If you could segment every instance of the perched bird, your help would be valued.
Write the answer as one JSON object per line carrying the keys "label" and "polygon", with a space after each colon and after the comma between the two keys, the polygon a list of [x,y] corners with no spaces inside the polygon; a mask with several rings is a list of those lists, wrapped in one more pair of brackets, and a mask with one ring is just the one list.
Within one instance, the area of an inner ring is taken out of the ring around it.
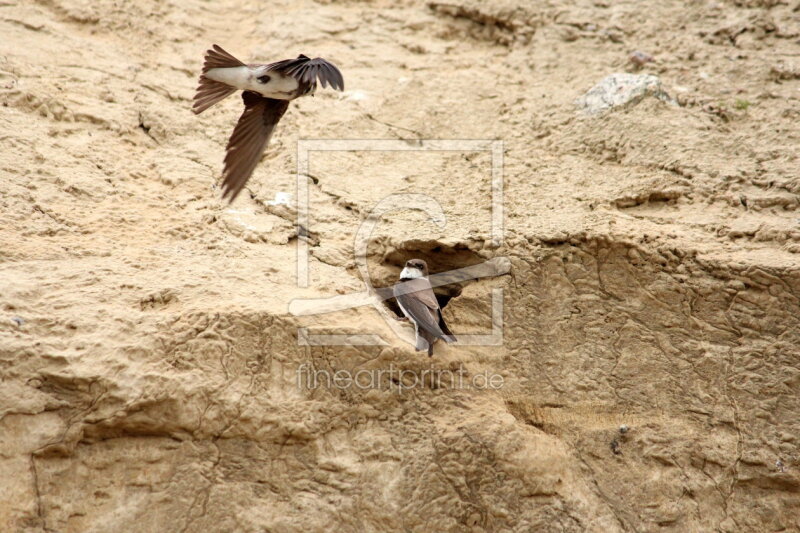
{"label": "perched bird", "polygon": [[407,261],[400,275],[400,284],[394,286],[393,293],[404,315],[414,324],[416,333],[416,350],[421,351],[427,349],[429,357],[433,355],[433,344],[437,339],[441,339],[448,343],[456,342],[456,338],[448,328],[443,318],[442,313],[428,278],[428,268],[426,262],[420,259],[412,259]]}
{"label": "perched bird", "polygon": [[345,88],[342,75],[336,66],[321,58],[312,59],[302,54],[297,57],[268,64],[244,64],[216,44],[207,51],[192,110],[197,115],[236,91],[241,89],[245,109],[236,125],[227,145],[222,184],[223,196],[231,202],[236,198],[252,173],[266,147],[276,125],[286,111],[291,100],[314,93],[318,80],[325,88],[329,83],[332,88],[341,91]]}

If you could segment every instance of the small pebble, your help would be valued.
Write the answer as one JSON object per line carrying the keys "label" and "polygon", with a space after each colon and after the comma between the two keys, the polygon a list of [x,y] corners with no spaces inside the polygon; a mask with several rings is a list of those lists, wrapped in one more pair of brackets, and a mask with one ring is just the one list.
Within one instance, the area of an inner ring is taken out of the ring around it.
{"label": "small pebble", "polygon": [[619,433],[621,434],[625,434],[629,431],[629,427],[628,426],[623,424],[619,428]]}
{"label": "small pebble", "polygon": [[21,326],[26,322],[20,317],[13,317],[11,320],[17,324],[17,326]]}
{"label": "small pebble", "polygon": [[654,58],[650,55],[644,52],[638,50],[633,52],[629,56],[629,61],[637,68],[642,68],[646,64],[654,61]]}
{"label": "small pebble", "polygon": [[618,441],[615,439],[611,441],[610,446],[612,452],[616,455],[622,454],[621,453],[620,446]]}

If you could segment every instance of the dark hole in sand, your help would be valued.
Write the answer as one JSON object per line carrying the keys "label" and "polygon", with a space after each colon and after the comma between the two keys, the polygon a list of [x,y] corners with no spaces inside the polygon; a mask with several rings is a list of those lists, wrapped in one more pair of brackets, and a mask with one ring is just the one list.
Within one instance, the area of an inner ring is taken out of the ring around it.
{"label": "dark hole in sand", "polygon": [[[447,246],[434,241],[413,241],[404,243],[403,248],[396,248],[380,256],[370,257],[370,270],[375,287],[390,287],[398,282],[400,272],[407,261],[413,258],[424,259],[428,265],[430,275],[466,267],[484,262],[484,258],[465,246]],[[440,306],[443,310],[453,299],[461,295],[463,287],[472,282],[468,281],[434,288],[434,292]],[[394,297],[383,301],[386,307],[399,317],[404,316]]]}

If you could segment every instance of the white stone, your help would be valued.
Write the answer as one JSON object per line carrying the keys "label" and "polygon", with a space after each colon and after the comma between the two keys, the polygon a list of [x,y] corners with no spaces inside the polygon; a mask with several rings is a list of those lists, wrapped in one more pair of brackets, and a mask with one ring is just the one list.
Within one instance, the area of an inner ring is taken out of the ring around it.
{"label": "white stone", "polygon": [[608,76],[582,96],[576,100],[576,105],[586,114],[597,114],[613,109],[636,104],[646,97],[651,96],[675,106],[675,103],[662,87],[660,79],[655,76],[648,74],[615,73]]}

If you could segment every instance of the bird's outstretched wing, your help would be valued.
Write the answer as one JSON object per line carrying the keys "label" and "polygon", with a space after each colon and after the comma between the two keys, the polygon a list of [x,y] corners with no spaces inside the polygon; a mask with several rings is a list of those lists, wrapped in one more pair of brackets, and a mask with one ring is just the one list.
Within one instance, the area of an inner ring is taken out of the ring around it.
{"label": "bird's outstretched wing", "polygon": [[228,198],[231,203],[238,195],[251,175],[266,147],[276,125],[288,108],[289,101],[266,98],[252,92],[246,91],[242,94],[245,108],[229,140],[224,165],[222,188],[223,192],[223,198]]}
{"label": "bird's outstretched wing", "polygon": [[329,83],[332,88],[340,91],[344,90],[344,81],[341,73],[336,66],[322,58],[316,58],[312,59],[306,56],[301,54],[297,58],[280,61],[267,65],[267,69],[277,71],[295,78],[301,83],[306,83],[314,86],[318,80],[324,89]]}

